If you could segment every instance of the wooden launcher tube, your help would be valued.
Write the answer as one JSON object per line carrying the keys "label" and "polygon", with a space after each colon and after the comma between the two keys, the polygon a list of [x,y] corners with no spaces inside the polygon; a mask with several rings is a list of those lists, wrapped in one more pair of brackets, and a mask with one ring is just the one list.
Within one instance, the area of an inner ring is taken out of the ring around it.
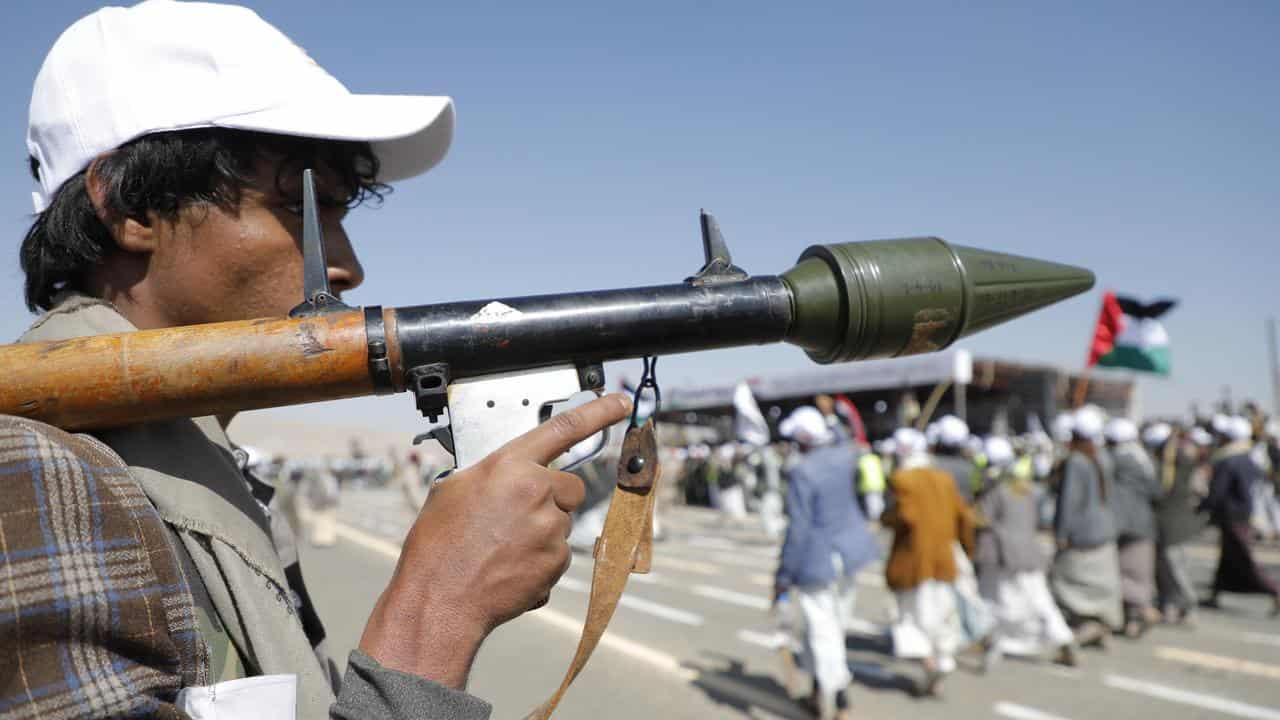
{"label": "wooden launcher tube", "polygon": [[306,318],[277,318],[198,325],[41,343],[0,346],[0,413],[37,419],[68,430],[104,428],[154,420],[224,414],[239,411],[372,394],[364,314],[359,310]]}

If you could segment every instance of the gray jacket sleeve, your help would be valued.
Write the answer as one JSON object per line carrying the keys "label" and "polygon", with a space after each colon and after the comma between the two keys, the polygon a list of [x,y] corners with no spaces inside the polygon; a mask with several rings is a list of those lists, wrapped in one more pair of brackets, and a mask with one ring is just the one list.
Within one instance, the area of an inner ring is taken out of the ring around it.
{"label": "gray jacket sleeve", "polygon": [[419,720],[488,720],[492,709],[490,704],[464,692],[449,688],[424,678],[383,667],[373,659],[358,650],[353,650],[349,657],[348,667],[337,700],[330,710],[331,720],[407,720],[411,718]]}

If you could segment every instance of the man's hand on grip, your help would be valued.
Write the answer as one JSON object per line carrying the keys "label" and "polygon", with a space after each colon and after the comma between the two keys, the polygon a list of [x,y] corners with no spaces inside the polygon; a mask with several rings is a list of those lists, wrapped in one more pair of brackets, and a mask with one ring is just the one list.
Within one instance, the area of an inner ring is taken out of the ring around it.
{"label": "man's hand on grip", "polygon": [[482,640],[495,627],[546,602],[551,588],[568,567],[572,555],[566,540],[573,524],[569,514],[582,503],[586,491],[580,478],[569,473],[549,469],[545,466],[577,443],[628,416],[632,405],[625,395],[607,395],[556,416],[436,486],[407,537],[394,576],[375,607],[360,643],[361,649],[384,665],[456,687],[464,686],[472,659]]}

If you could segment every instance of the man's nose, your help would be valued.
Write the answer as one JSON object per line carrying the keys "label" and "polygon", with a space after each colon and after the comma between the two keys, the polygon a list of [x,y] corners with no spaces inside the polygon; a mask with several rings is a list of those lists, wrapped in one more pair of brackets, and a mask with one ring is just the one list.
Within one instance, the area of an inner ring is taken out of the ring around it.
{"label": "man's nose", "polygon": [[327,275],[331,290],[336,294],[351,290],[361,285],[364,279],[364,270],[357,257],[353,247],[342,223],[336,222],[325,228],[324,236],[325,252],[327,264]]}

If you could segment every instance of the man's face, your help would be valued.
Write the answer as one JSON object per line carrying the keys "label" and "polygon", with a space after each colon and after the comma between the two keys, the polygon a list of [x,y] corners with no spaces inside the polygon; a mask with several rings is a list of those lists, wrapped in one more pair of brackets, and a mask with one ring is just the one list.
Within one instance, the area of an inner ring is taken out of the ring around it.
{"label": "man's face", "polygon": [[[145,269],[150,298],[172,325],[178,325],[284,316],[303,299],[302,221],[299,203],[301,175],[277,189],[275,162],[260,161],[255,180],[243,191],[239,208],[231,212],[212,205],[196,205],[182,210],[175,221],[156,220],[157,242]],[[360,285],[364,273],[342,224],[347,209],[324,200],[343,196],[327,173],[319,170],[316,174],[329,283],[335,295]]]}

